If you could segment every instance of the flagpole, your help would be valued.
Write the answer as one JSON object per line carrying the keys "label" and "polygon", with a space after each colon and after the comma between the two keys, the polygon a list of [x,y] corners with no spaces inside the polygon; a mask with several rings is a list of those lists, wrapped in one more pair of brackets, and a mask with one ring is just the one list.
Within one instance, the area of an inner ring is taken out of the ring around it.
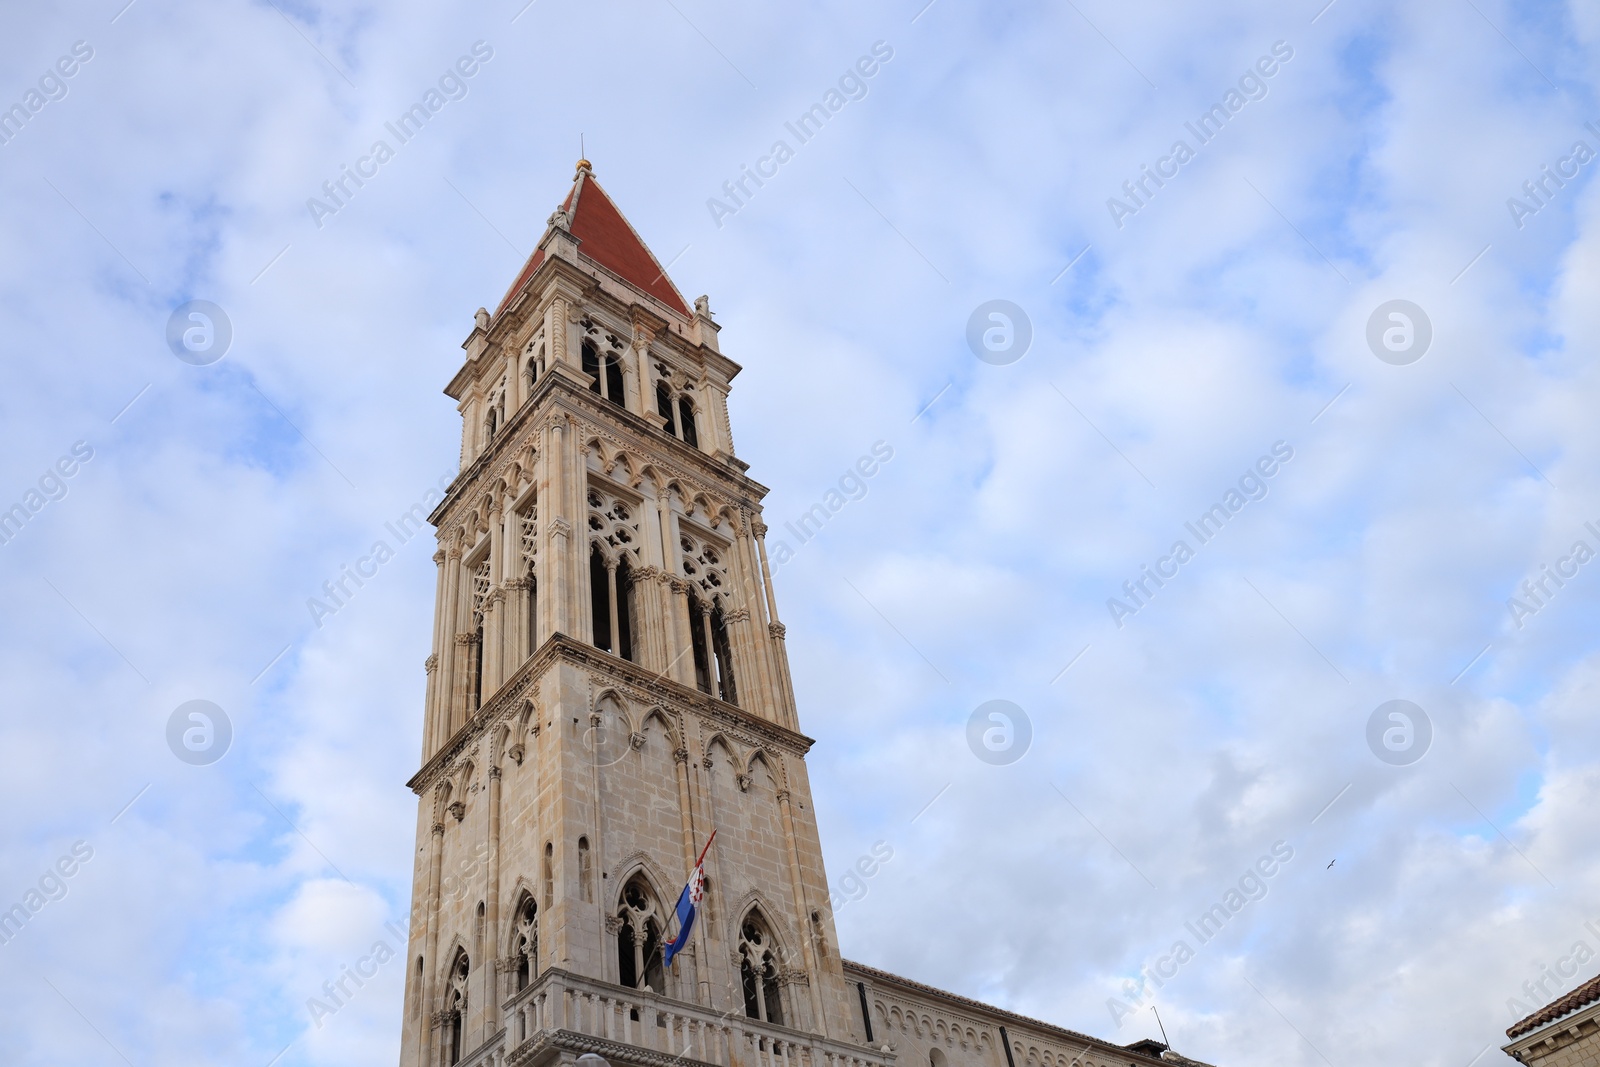
{"label": "flagpole", "polygon": [[704,847],[695,866],[698,867],[703,863],[704,858],[708,851],[710,846],[716,835],[717,830],[714,828]]}

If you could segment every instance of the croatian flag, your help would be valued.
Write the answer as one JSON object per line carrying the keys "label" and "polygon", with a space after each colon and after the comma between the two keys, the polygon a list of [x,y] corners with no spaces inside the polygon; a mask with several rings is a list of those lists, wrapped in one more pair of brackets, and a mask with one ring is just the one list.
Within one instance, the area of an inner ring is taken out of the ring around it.
{"label": "croatian flag", "polygon": [[664,948],[664,965],[670,967],[675,957],[687,944],[704,891],[703,885],[704,881],[703,868],[704,857],[717,831],[713,831],[702,852],[676,905],[676,913],[679,925],[679,930],[674,940]]}

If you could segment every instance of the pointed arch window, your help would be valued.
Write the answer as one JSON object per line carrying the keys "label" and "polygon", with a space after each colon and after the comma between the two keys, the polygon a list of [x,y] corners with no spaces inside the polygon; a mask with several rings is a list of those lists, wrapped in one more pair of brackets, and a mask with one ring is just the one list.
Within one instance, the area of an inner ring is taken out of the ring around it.
{"label": "pointed arch window", "polygon": [[587,340],[582,343],[581,358],[583,372],[591,378],[590,391],[625,409],[625,376],[620,354],[616,352],[601,353],[593,341]]}
{"label": "pointed arch window", "polygon": [[468,706],[475,712],[481,705],[483,694],[483,659],[485,624],[488,597],[491,585],[489,556],[486,552],[484,557],[473,569],[471,577],[471,606],[474,629],[470,652],[471,679]]}
{"label": "pointed arch window", "polygon": [[515,988],[518,992],[525,989],[538,974],[538,937],[537,904],[531,894],[524,894],[514,915],[512,957],[514,962]]}
{"label": "pointed arch window", "polygon": [[537,547],[538,539],[536,502],[531,502],[517,515],[518,545],[522,563],[522,573],[527,583],[525,608],[526,632],[524,655],[530,655],[538,648],[537,625]]}
{"label": "pointed arch window", "polygon": [[593,645],[630,661],[634,659],[633,567],[637,560],[639,529],[632,505],[596,488],[590,488],[588,495],[591,546],[589,570]]}
{"label": "pointed arch window", "polygon": [[584,341],[581,348],[581,365],[583,373],[591,378],[590,390],[598,395],[602,393],[600,363],[598,350],[592,342]]}
{"label": "pointed arch window", "polygon": [[678,398],[678,407],[682,439],[688,444],[694,447],[698,447],[698,437],[693,403],[687,395]]}
{"label": "pointed arch window", "polygon": [[692,584],[690,599],[690,633],[695,665],[697,687],[729,703],[737,704],[737,691],[734,678],[731,642],[723,603],[729,581],[723,550],[698,533],[684,532],[680,538],[681,564],[684,575]]}
{"label": "pointed arch window", "polygon": [[620,924],[617,934],[619,981],[624,987],[640,989],[647,988],[659,994],[666,993],[662,953],[662,916],[651,887],[642,875],[636,875],[625,884],[617,913]]}
{"label": "pointed arch window", "polygon": [[668,386],[665,382],[658,382],[656,388],[656,396],[658,415],[664,420],[663,427],[667,434],[677,437],[677,430],[672,393]]}
{"label": "pointed arch window", "polygon": [[470,971],[470,959],[465,951],[460,951],[453,962],[445,990],[444,1021],[446,1032],[447,1064],[452,1066],[460,1061],[463,1047],[463,1025],[468,1006],[467,999],[468,978]]}
{"label": "pointed arch window", "polygon": [[780,985],[780,963],[769,927],[759,910],[752,909],[741,924],[738,952],[746,1016],[784,1026],[784,1015]]}

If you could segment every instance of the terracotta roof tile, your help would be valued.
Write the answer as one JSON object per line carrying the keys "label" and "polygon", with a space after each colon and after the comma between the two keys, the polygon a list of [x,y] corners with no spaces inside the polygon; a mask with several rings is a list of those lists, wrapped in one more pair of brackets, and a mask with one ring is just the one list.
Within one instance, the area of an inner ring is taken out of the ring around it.
{"label": "terracotta roof tile", "polygon": [[1517,1022],[1506,1031],[1507,1036],[1513,1038],[1526,1034],[1568,1014],[1600,1000],[1600,974],[1572,991]]}
{"label": "terracotta roof tile", "polygon": [[[579,173],[561,208],[572,213],[570,232],[579,241],[578,252],[686,318],[692,317],[687,303],[667,276],[663,268],[588,169],[584,167]],[[536,249],[497,308],[496,314],[510,304],[527,284],[544,260],[544,251]]]}

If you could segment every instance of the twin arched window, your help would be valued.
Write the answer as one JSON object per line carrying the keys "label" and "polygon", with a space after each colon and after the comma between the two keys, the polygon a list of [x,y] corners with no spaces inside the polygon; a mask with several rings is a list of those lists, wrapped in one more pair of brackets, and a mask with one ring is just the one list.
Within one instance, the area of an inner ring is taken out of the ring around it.
{"label": "twin arched window", "polygon": [[453,1065],[459,1062],[462,1054],[464,1020],[467,1010],[467,987],[470,970],[470,959],[463,949],[457,955],[451,967],[445,990],[444,1005],[444,1025],[446,1032],[447,1064]]}
{"label": "twin arched window", "polygon": [[592,487],[588,492],[590,543],[590,580],[592,635],[594,645],[627,660],[634,660],[633,563],[637,561],[639,528],[633,505]]}
{"label": "twin arched window", "polygon": [[663,429],[669,434],[680,438],[691,446],[698,447],[698,439],[694,404],[687,394],[678,396],[675,403],[672,391],[666,382],[657,382],[656,395],[658,415],[663,419]]}
{"label": "twin arched window", "polygon": [[515,913],[512,952],[515,970],[515,987],[517,991],[524,990],[538,973],[538,943],[537,904],[531,894],[525,894]]}
{"label": "twin arched window", "polygon": [[760,911],[753,909],[741,924],[738,948],[745,1012],[748,1017],[784,1026],[784,1015],[780,985],[781,969],[774,939]]}
{"label": "twin arched window", "polygon": [[654,894],[642,875],[636,875],[625,884],[617,915],[620,922],[617,933],[619,983],[625,987],[639,989],[648,988],[658,994],[665,994],[665,978],[662,960],[663,938],[663,919]]}
{"label": "twin arched window", "polygon": [[602,356],[593,342],[585,339],[581,348],[582,371],[591,377],[590,390],[619,406],[626,407],[624,395],[624,375],[620,357],[614,353],[608,353]]}

